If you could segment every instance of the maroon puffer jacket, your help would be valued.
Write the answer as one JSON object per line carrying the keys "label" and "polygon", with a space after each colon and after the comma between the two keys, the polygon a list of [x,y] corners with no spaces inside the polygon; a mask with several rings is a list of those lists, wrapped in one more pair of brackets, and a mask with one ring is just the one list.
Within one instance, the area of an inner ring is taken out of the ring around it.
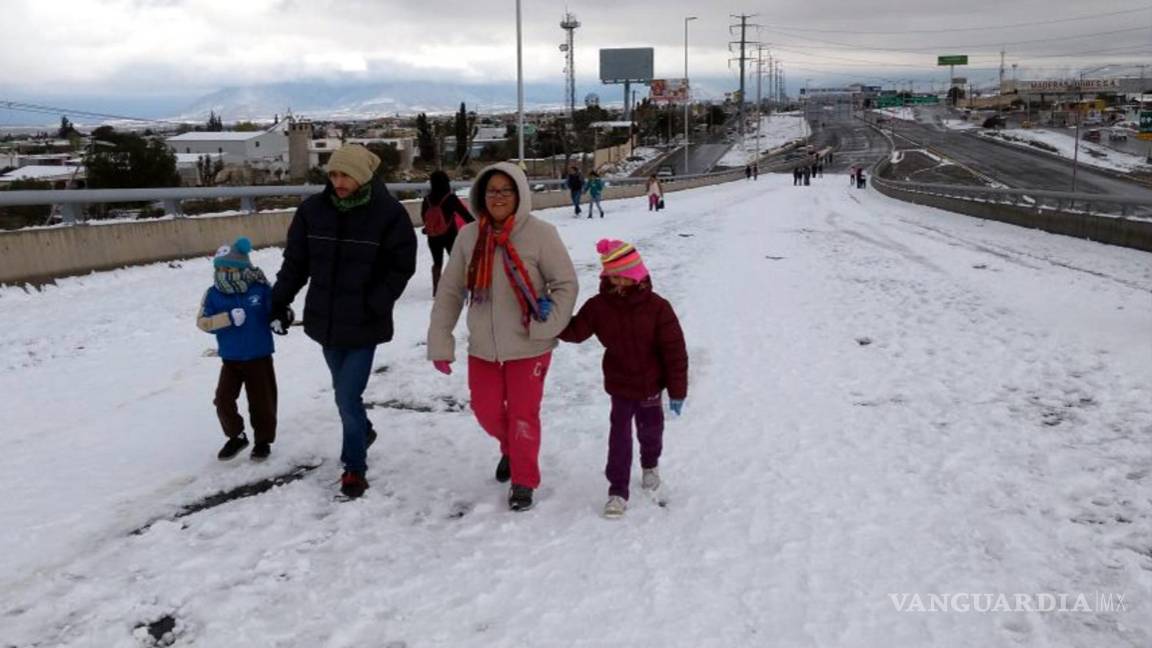
{"label": "maroon puffer jacket", "polygon": [[672,307],[666,300],[654,293],[648,278],[620,295],[607,279],[602,279],[599,294],[588,299],[558,338],[567,342],[580,343],[595,335],[605,348],[603,363],[606,390],[610,395],[635,400],[648,398],[667,388],[671,399],[686,399],[688,360],[683,333]]}

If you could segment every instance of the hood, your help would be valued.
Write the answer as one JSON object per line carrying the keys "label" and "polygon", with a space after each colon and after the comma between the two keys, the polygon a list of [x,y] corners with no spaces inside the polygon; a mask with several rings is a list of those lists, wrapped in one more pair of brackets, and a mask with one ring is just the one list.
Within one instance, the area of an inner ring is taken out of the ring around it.
{"label": "hood", "polygon": [[518,204],[515,216],[518,225],[524,222],[531,211],[531,190],[525,172],[518,166],[508,162],[501,162],[486,167],[480,171],[469,192],[469,198],[474,212],[477,216],[485,210],[486,203],[482,191],[487,183],[488,176],[496,172],[501,172],[511,177],[516,186],[518,194]]}

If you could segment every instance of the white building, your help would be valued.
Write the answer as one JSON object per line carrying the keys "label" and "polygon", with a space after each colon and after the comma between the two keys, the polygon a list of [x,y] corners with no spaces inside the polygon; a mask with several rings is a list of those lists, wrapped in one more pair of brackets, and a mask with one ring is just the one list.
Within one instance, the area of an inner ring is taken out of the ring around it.
{"label": "white building", "polygon": [[395,146],[400,154],[400,172],[411,170],[413,161],[416,156],[416,138],[349,138],[345,141],[331,137],[320,139],[314,139],[309,142],[309,168],[325,168],[331,155],[345,144],[358,144],[366,146],[370,144],[379,144]]}
{"label": "white building", "polygon": [[264,131],[238,132],[190,132],[168,138],[167,143],[174,153],[188,155],[195,154],[199,155],[212,154],[221,155],[226,164],[252,164],[258,166],[262,163],[278,162],[287,162],[289,146],[285,123],[279,123]]}
{"label": "white building", "polygon": [[85,185],[86,175],[84,167],[68,165],[51,165],[47,166],[29,165],[20,168],[0,176],[0,186],[6,186],[17,180],[32,180],[49,183],[53,189],[60,189],[79,188]]}

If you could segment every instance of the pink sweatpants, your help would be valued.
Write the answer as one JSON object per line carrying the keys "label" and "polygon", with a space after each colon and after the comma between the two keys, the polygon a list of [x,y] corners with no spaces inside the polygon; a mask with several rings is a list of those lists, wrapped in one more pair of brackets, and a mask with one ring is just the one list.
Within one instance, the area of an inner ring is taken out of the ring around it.
{"label": "pink sweatpants", "polygon": [[505,362],[491,362],[469,355],[468,376],[472,409],[481,427],[490,435],[499,441],[501,453],[510,457],[511,483],[536,489],[540,482],[538,459],[541,441],[540,409],[544,384],[551,358],[550,352],[540,356]]}

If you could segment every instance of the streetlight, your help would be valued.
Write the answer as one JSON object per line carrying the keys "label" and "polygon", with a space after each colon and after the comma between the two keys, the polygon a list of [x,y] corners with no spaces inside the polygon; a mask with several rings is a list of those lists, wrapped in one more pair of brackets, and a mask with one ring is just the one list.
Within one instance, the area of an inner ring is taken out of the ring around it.
{"label": "streetlight", "polygon": [[518,140],[518,148],[519,164],[522,169],[526,169],[524,139],[524,101],[523,82],[522,49],[521,8],[521,0],[516,0],[516,22],[517,44],[517,64],[518,126],[517,130]]}
{"label": "streetlight", "polygon": [[690,136],[689,127],[689,111],[691,100],[691,87],[688,82],[688,25],[689,21],[696,20],[697,16],[690,16],[684,18],[684,81],[686,92],[684,110],[684,132],[685,136],[684,151],[684,175],[690,174],[689,159],[689,140]]}

